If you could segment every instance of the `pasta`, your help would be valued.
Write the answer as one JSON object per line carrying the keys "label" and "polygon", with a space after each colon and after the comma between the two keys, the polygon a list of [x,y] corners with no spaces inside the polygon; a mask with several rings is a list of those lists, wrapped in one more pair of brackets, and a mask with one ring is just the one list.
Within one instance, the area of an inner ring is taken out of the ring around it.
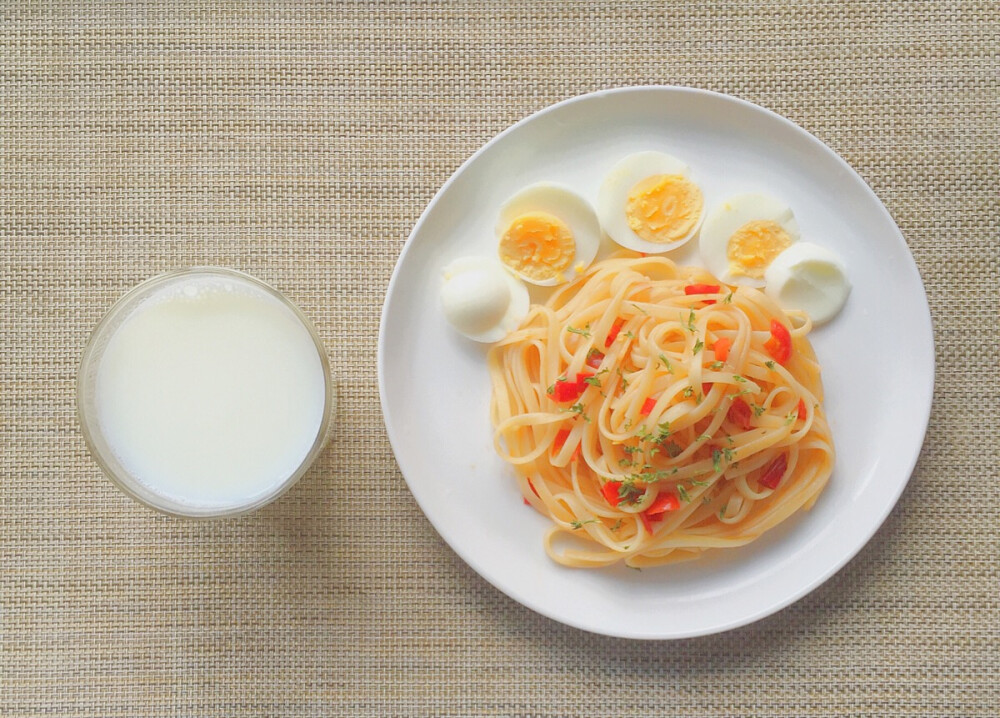
{"label": "pasta", "polygon": [[785,313],[760,290],[722,285],[700,268],[680,267],[664,257],[620,253],[595,264],[581,278],[556,290],[544,304],[533,305],[520,327],[490,349],[488,363],[492,386],[491,413],[496,451],[514,467],[524,500],[553,521],[543,543],[552,560],[571,567],[601,567],[622,561],[636,568],[701,557],[708,550],[746,545],[800,509],[811,508],[833,472],[834,447],[821,404],[820,368],[806,336],[812,326],[805,313]]}

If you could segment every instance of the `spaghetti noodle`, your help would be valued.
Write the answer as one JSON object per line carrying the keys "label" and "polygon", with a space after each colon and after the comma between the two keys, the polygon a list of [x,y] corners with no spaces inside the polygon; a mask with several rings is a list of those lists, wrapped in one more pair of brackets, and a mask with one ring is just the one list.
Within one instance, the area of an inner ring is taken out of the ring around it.
{"label": "spaghetti noodle", "polygon": [[491,413],[496,451],[515,468],[524,499],[554,522],[545,537],[546,552],[565,566],[600,567],[624,560],[628,566],[641,567],[700,557],[706,550],[746,545],[797,511],[812,507],[832,472],[835,451],[823,412],[820,368],[806,336],[812,325],[805,314],[784,312],[758,289],[725,287],[701,269],[678,266],[666,258],[622,253],[593,265],[580,279],[557,290],[544,304],[533,306],[520,327],[491,349],[488,359],[492,385]]}

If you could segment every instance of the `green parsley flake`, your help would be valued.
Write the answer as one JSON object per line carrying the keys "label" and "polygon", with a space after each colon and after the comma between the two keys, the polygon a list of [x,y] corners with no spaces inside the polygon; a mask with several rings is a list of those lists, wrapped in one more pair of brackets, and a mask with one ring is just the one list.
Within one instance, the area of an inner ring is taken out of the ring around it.
{"label": "green parsley flake", "polygon": [[695,325],[696,318],[694,310],[692,309],[689,314],[687,326],[688,330],[694,333],[696,330],[696,323]]}
{"label": "green parsley flake", "polygon": [[581,521],[575,520],[570,522],[571,527],[575,530],[581,529],[584,525],[594,523],[598,523],[598,519],[588,519],[590,520]]}
{"label": "green parsley flake", "polygon": [[599,379],[595,375],[590,377],[586,377],[584,380],[585,383],[592,386],[601,387],[602,385]]}
{"label": "green parsley flake", "polygon": [[678,484],[677,487],[678,494],[681,500],[689,504],[691,500],[689,495],[683,485]]}
{"label": "green parsley flake", "polygon": [[693,387],[689,386],[685,388],[683,392],[683,396],[688,398],[692,396],[694,391]]}
{"label": "green parsley flake", "polygon": [[581,335],[587,338],[590,338],[589,323],[584,329],[580,329],[570,326],[567,327],[567,331],[577,334]]}
{"label": "green parsley flake", "polygon": [[724,362],[720,361],[716,361],[712,363],[711,362],[710,367],[711,369],[716,370],[722,369],[724,365]]}
{"label": "green parsley flake", "polygon": [[695,343],[693,350],[693,355],[697,355],[701,351],[705,344],[699,339]]}
{"label": "green parsley flake", "polygon": [[662,352],[659,356],[660,361],[663,363],[668,373],[674,373],[670,361]]}
{"label": "green parsley flake", "polygon": [[713,469],[717,473],[721,470],[721,466],[722,452],[717,449],[712,450]]}
{"label": "green parsley flake", "polygon": [[633,307],[634,307],[640,312],[643,314],[648,316],[648,312],[643,309],[642,307],[635,303],[631,303]]}
{"label": "green parsley flake", "polygon": [[774,370],[775,368],[775,362],[770,360],[766,360],[768,361],[765,361],[765,364],[769,369]]}
{"label": "green parsley flake", "polygon": [[749,380],[739,375],[733,375],[733,379],[738,382],[745,383]]}

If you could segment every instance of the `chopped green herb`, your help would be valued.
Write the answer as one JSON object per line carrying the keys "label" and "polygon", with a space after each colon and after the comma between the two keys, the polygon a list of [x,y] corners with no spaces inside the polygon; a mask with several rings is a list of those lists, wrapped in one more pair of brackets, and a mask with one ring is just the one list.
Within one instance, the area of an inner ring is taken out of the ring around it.
{"label": "chopped green herb", "polygon": [[631,459],[627,458],[623,458],[618,461],[620,467],[625,468],[630,467],[634,465],[634,463]]}
{"label": "chopped green herb", "polygon": [[714,362],[713,362],[709,365],[711,369],[716,370],[722,369],[724,366],[724,362],[720,361],[716,361]]}
{"label": "chopped green herb", "polygon": [[712,450],[713,469],[717,473],[721,470],[721,466],[722,452],[717,449]]}
{"label": "chopped green herb", "polygon": [[738,382],[745,383],[747,382],[747,379],[739,375],[733,375],[733,379]]}
{"label": "chopped green herb", "polygon": [[550,395],[554,394],[554,383],[553,385],[549,385],[546,390],[546,393]]}
{"label": "chopped green herb", "polygon": [[726,462],[728,463],[732,462],[733,457],[734,453],[732,449],[726,447],[722,449]]}
{"label": "chopped green herb", "polygon": [[724,518],[728,507],[728,503],[722,507],[719,512],[719,515],[720,519]]}
{"label": "chopped green herb", "polygon": [[625,422],[623,427],[625,431],[627,431],[631,428],[632,422],[631,418],[627,418]]}
{"label": "chopped green herb", "polygon": [[631,339],[635,339],[635,335],[630,331],[626,331],[628,332],[625,332],[624,336]]}
{"label": "chopped green herb", "polygon": [[793,423],[797,418],[797,408],[788,414],[785,421],[785,425],[789,425]]}
{"label": "chopped green herb", "polygon": [[[626,567],[633,570],[641,572],[641,568],[639,567],[626,564]],[[627,546],[622,547],[627,550],[629,547]]]}
{"label": "chopped green herb", "polygon": [[595,376],[587,377],[584,380],[585,383],[592,386],[601,387],[602,385],[600,380]]}
{"label": "chopped green herb", "polygon": [[690,386],[689,386],[684,389],[683,394],[684,397],[691,397],[693,394],[694,389]]}
{"label": "chopped green herb", "polygon": [[764,406],[761,406],[754,403],[752,406],[755,417],[760,417],[766,410]]}
{"label": "chopped green herb", "polygon": [[598,519],[588,519],[590,520],[581,521],[575,520],[570,522],[571,527],[575,530],[581,529],[584,525],[594,523],[598,523]]}
{"label": "chopped green herb", "polygon": [[567,331],[584,336],[584,337],[588,338],[591,336],[589,330],[589,323],[584,329],[580,329],[570,326],[567,327]]}
{"label": "chopped green herb", "polygon": [[642,307],[635,303],[631,303],[633,307],[634,307],[640,312],[643,314],[648,316],[648,312],[643,309]]}
{"label": "chopped green herb", "polygon": [[697,355],[701,351],[705,344],[699,338],[695,344],[693,350],[693,355]]}
{"label": "chopped green herb", "polygon": [[700,434],[696,439],[696,441],[710,440],[712,438],[710,435],[706,434]]}
{"label": "chopped green herb", "polygon": [[691,500],[689,495],[683,485],[678,484],[677,487],[678,494],[681,500],[689,504]]}
{"label": "chopped green herb", "polygon": [[667,454],[670,458],[676,458],[682,451],[681,447],[673,441],[667,443],[664,447]]}
{"label": "chopped green herb", "polygon": [[696,331],[696,325],[695,323],[696,319],[694,310],[692,309],[689,314],[687,325],[688,330],[692,332],[692,333]]}
{"label": "chopped green herb", "polygon": [[611,528],[611,531],[616,531],[620,529],[623,524],[623,519],[619,519]]}
{"label": "chopped green herb", "polygon": [[724,304],[729,304],[732,302],[733,296],[733,292],[730,292],[727,296],[723,301]]}
{"label": "chopped green herb", "polygon": [[673,370],[671,364],[666,356],[662,352],[659,356],[660,361],[663,363],[668,373],[673,373]]}
{"label": "chopped green herb", "polygon": [[765,361],[765,364],[769,369],[774,370],[775,368],[775,362],[770,360],[766,360],[768,361]]}

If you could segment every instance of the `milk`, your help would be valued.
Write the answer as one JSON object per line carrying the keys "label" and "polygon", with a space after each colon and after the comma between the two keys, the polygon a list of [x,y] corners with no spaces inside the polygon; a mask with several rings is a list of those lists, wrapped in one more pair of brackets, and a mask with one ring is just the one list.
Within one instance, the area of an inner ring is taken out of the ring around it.
{"label": "milk", "polygon": [[156,494],[199,509],[237,507],[274,493],[296,472],[316,442],[326,409],[326,375],[316,342],[294,311],[264,288],[239,275],[186,274],[162,283],[115,327],[97,364],[94,397],[98,427],[115,458],[134,479]]}

